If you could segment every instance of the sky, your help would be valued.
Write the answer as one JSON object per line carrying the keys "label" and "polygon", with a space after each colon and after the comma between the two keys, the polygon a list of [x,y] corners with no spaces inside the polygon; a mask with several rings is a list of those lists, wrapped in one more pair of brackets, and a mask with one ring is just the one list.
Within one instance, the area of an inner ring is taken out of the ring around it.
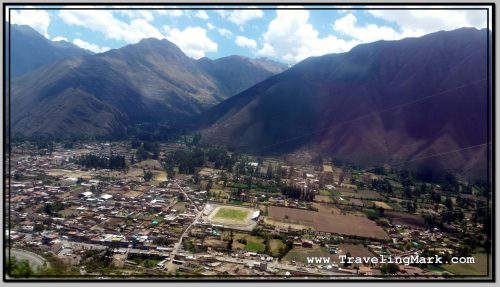
{"label": "sky", "polygon": [[[485,10],[451,10],[440,7],[430,10],[403,9],[399,10],[389,10],[371,9],[356,10],[346,6],[327,7],[322,5],[320,11],[301,6],[259,7],[246,6],[242,9],[212,6],[208,9],[190,6],[113,6],[118,10],[109,10],[102,6],[96,7],[101,9],[94,10],[84,9],[91,6],[71,6],[74,10],[64,9],[48,10],[39,5],[33,10],[14,8],[34,8],[33,6],[19,7],[10,7],[10,23],[28,25],[52,41],[65,40],[83,48],[99,53],[136,43],[142,39],[151,37],[168,40],[174,43],[187,55],[195,59],[206,57],[213,59],[231,55],[239,55],[255,58],[264,57],[290,64],[294,64],[308,57],[334,53],[346,52],[356,45],[381,40],[396,40],[408,37],[416,37],[442,30],[452,30],[463,27],[487,28],[487,15]],[[141,8],[141,10],[130,9],[130,7]]]}

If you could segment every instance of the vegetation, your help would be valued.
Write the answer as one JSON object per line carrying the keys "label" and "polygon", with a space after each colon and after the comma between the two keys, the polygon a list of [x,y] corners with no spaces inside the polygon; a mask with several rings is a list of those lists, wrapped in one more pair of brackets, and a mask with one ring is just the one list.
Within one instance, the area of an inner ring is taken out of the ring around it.
{"label": "vegetation", "polygon": [[11,256],[10,259],[6,258],[5,263],[5,271],[6,269],[8,275],[15,278],[26,278],[31,277],[36,274],[35,270],[32,269],[29,264],[29,261],[25,259],[19,260],[14,256]]}
{"label": "vegetation", "polygon": [[76,163],[83,166],[87,168],[108,169],[124,169],[127,167],[125,157],[120,155],[116,155],[104,156],[92,154],[86,154],[79,157],[75,159]]}
{"label": "vegetation", "polygon": [[248,210],[232,208],[219,208],[218,212],[214,215],[213,219],[231,219],[239,221],[243,221],[248,216],[249,212]]}

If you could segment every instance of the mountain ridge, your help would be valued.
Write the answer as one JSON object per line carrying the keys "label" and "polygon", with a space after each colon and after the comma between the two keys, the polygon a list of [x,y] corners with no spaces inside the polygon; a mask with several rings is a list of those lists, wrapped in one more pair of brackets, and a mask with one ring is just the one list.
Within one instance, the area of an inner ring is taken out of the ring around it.
{"label": "mountain ridge", "polygon": [[[180,48],[167,40],[148,38],[137,43],[102,53],[63,60],[43,67],[12,80],[12,125],[14,133],[29,136],[40,134],[53,135],[59,137],[63,136],[123,134],[131,124],[146,122],[181,121],[208,108],[233,95],[231,90],[217,80],[217,76],[204,70],[197,61],[185,55]],[[72,117],[72,113],[59,112],[57,117],[44,116],[44,111],[40,108],[52,109],[56,106],[63,106],[75,112],[76,107],[72,107],[65,98],[71,96],[75,93],[79,103],[86,105],[83,109],[89,111],[93,109],[98,113],[104,113],[103,117],[104,121],[93,121],[85,117]],[[241,76],[234,75],[236,90],[243,90],[273,73],[264,73],[262,67],[255,65],[247,65],[241,69]],[[231,61],[225,66],[240,65],[238,61]],[[108,107],[102,110],[95,109],[97,106]],[[245,75],[244,81],[237,80]]]}
{"label": "mountain ridge", "polygon": [[[196,121],[201,132],[203,143],[221,145],[253,152],[282,154],[305,149],[359,163],[371,163],[389,161],[406,161],[442,152],[449,149],[459,149],[484,143],[487,137],[486,122],[487,89],[486,84],[487,70],[485,66],[487,37],[486,29],[463,28],[458,30],[432,33],[418,38],[408,38],[396,41],[380,41],[356,46],[347,53],[326,55],[306,59],[281,74],[274,76],[214,107],[199,116]],[[450,169],[486,170],[485,149],[478,148],[435,160],[422,160],[419,164],[449,165]],[[480,158],[476,167],[466,167],[476,157]],[[426,100],[421,98],[435,95]]]}

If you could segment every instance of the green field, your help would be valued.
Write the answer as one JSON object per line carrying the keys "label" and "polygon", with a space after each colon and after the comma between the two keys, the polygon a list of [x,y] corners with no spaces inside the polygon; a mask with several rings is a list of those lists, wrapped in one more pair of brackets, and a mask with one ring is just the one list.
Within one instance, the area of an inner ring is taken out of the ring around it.
{"label": "green field", "polygon": [[285,243],[278,239],[272,239],[269,245],[270,249],[269,251],[271,256],[276,257],[278,257],[281,249],[285,249],[286,247]]}
{"label": "green field", "polygon": [[245,250],[252,252],[261,253],[263,253],[265,250],[265,245],[261,243],[255,242],[248,242],[245,246]]}
{"label": "green field", "polygon": [[331,194],[329,190],[327,190],[321,189],[323,190],[319,190],[319,194],[322,196],[330,196]]}
{"label": "green field", "polygon": [[212,219],[227,219],[240,221],[244,221],[247,217],[250,212],[249,210],[238,208],[225,207],[221,207],[213,217]]}

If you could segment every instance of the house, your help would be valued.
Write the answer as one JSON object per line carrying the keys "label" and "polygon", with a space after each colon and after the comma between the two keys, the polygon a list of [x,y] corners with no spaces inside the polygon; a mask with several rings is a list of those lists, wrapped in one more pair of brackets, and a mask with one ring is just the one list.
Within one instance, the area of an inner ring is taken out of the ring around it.
{"label": "house", "polygon": [[360,266],[358,272],[359,275],[364,275],[369,276],[373,275],[371,267],[365,266]]}
{"label": "house", "polygon": [[313,248],[311,247],[315,244],[310,240],[302,240],[301,245],[303,246],[301,247],[308,248]]}

